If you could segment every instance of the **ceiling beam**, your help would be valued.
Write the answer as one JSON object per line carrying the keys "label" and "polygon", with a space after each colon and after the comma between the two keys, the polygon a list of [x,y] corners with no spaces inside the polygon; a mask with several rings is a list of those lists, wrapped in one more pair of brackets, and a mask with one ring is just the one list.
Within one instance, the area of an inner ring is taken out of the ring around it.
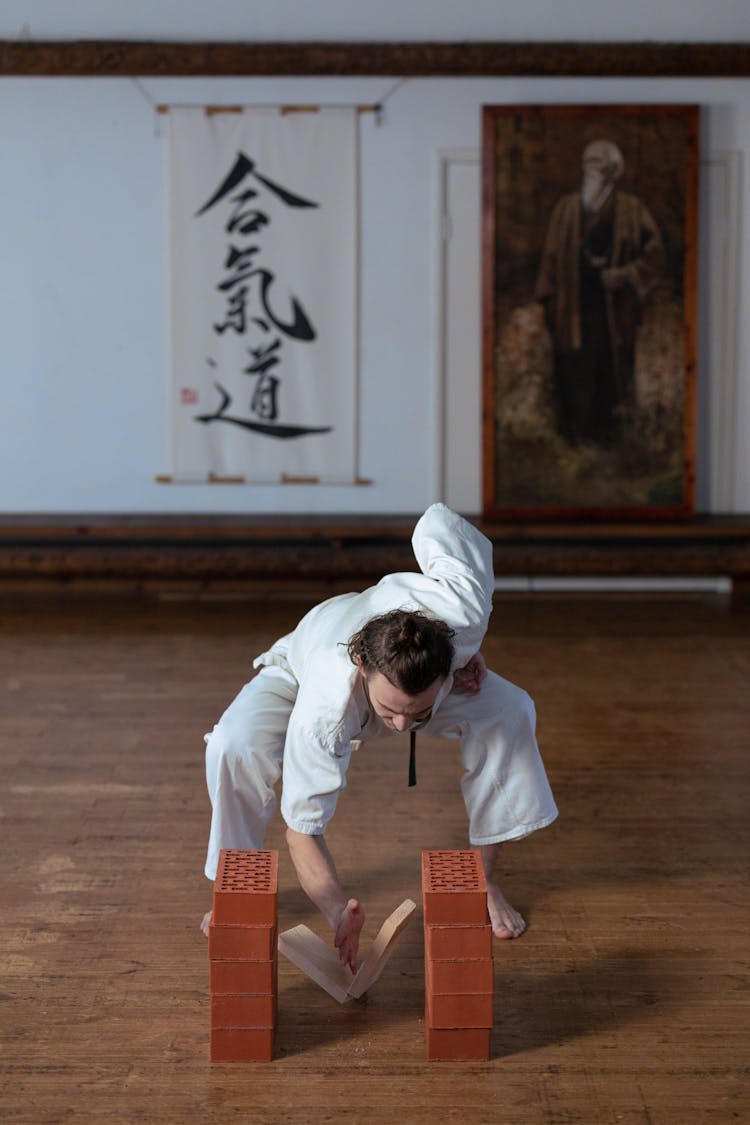
{"label": "ceiling beam", "polygon": [[176,77],[213,76],[259,77],[263,76],[526,77],[746,77],[750,75],[750,43],[584,42],[264,42],[159,42],[102,40],[36,41],[0,40],[0,76]]}

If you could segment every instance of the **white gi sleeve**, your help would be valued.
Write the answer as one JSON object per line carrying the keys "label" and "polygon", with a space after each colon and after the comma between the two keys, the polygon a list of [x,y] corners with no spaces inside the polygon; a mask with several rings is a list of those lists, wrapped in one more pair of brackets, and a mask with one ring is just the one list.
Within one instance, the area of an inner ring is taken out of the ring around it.
{"label": "white gi sleeve", "polygon": [[332,729],[305,707],[305,692],[301,690],[288,724],[283,761],[281,811],[283,819],[291,829],[302,834],[317,835],[324,832],[335,811],[339,794],[346,786],[346,774],[352,750],[351,742],[341,737],[341,727]]}
{"label": "white gi sleeve", "polygon": [[490,618],[494,588],[492,544],[479,530],[441,502],[429,507],[415,527],[412,540],[414,554],[423,574],[435,583],[429,596],[430,610],[444,620],[455,630],[454,647],[456,651],[454,668],[463,667],[479,649]]}

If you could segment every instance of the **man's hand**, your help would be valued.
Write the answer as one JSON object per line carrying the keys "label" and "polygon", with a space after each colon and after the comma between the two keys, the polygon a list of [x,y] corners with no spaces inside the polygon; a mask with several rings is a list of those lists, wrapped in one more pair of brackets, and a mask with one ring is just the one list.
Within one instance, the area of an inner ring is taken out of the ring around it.
{"label": "man's hand", "polygon": [[332,856],[322,835],[304,835],[287,828],[286,835],[291,857],[301,886],[311,900],[325,916],[334,933],[334,945],[338,949],[341,962],[355,972],[359,938],[365,919],[364,909],[357,899],[349,898],[339,882]]}
{"label": "man's hand", "polygon": [[349,899],[341,914],[335,933],[334,944],[339,951],[340,961],[345,965],[349,965],[352,973],[356,973],[357,969],[356,959],[357,955],[359,938],[365,919],[364,910],[357,899]]}
{"label": "man's hand", "polygon": [[475,694],[479,692],[481,684],[487,673],[486,665],[481,652],[477,652],[465,666],[454,673],[452,690],[460,694]]}

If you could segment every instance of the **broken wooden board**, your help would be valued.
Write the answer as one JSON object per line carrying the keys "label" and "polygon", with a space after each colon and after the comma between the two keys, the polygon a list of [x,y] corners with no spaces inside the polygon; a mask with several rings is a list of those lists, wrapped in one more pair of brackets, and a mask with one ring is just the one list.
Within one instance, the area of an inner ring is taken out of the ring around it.
{"label": "broken wooden board", "polygon": [[386,919],[376,937],[371,948],[351,982],[348,989],[349,995],[359,999],[380,977],[403,931],[417,906],[412,900],[407,899]]}
{"label": "broken wooden board", "polygon": [[334,998],[342,1004],[351,998],[347,990],[350,982],[354,979],[350,969],[340,962],[338,952],[304,925],[299,925],[280,934],[278,938],[278,948],[280,952],[301,969]]}
{"label": "broken wooden board", "polygon": [[304,925],[299,925],[280,934],[278,940],[279,951],[300,968],[335,999],[342,1004],[353,998],[360,998],[380,977],[392,953],[399,938],[417,906],[412,900],[407,899],[386,919],[373,942],[372,946],[356,974],[352,975],[349,968],[341,964],[336,949],[325,942]]}

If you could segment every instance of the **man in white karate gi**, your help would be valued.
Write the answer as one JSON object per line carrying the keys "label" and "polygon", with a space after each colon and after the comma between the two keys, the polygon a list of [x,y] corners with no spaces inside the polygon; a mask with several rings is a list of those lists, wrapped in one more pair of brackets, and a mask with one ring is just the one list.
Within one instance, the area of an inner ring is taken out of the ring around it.
{"label": "man in white karate gi", "polygon": [[[212,816],[205,875],[213,881],[221,848],[261,849],[276,806],[275,784],[282,777],[281,806],[289,849],[301,886],[329,922],[341,960],[355,971],[359,936],[365,918],[362,904],[341,887],[324,835],[345,780],[353,745],[407,730],[458,740],[464,773],[461,786],[469,821],[469,841],[480,851],[488,885],[488,908],[495,936],[504,940],[522,935],[526,922],[504,897],[493,876],[501,842],[521,838],[554,821],[557,811],[536,743],[534,706],[525,692],[486,668],[480,649],[491,611],[494,581],[491,543],[472,525],[443,504],[433,504],[418,521],[411,541],[421,573],[393,573],[362,593],[344,594],[321,603],[253,663],[260,672],[243,688],[206,739],[206,769]],[[200,927],[207,935],[210,912]]]}

